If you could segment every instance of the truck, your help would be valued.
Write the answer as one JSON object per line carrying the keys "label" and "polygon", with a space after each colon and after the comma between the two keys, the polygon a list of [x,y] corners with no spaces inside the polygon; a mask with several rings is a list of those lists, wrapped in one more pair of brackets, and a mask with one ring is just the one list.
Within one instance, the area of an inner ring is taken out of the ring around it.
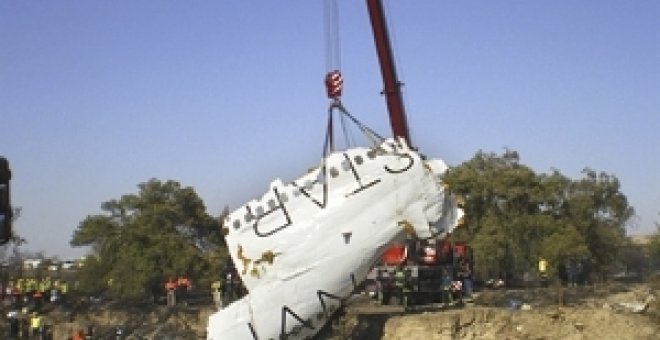
{"label": "truck", "polygon": [[[405,242],[393,245],[386,249],[378,264],[373,268],[368,278],[370,282],[368,286],[369,294],[384,305],[396,303],[409,307],[415,305],[434,303],[451,304],[457,302],[463,302],[462,295],[462,284],[458,279],[462,261],[466,260],[471,273],[473,268],[473,251],[465,242],[453,242],[446,238],[438,240],[432,238],[427,240],[417,239],[410,239]],[[395,275],[398,270],[404,272],[405,287],[397,286]]]}

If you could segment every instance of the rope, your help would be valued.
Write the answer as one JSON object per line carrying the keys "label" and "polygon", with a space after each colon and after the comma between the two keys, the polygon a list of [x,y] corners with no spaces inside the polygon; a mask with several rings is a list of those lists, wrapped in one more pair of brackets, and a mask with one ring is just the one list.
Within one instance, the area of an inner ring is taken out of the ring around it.
{"label": "rope", "polygon": [[355,139],[348,126],[351,122],[356,125],[365,137],[376,147],[385,139],[360,122],[345,109],[340,99],[343,88],[343,79],[340,71],[341,65],[340,54],[339,15],[338,4],[337,0],[324,0],[324,19],[326,54],[326,71],[325,84],[328,97],[330,101],[328,112],[328,120],[325,139],[323,147],[323,160],[322,167],[325,167],[325,157],[335,150],[334,126],[333,117],[334,111],[338,111],[342,131],[347,148],[348,147],[355,144]]}
{"label": "rope", "polygon": [[343,135],[344,133],[344,139],[345,145],[348,147],[352,147],[350,146],[355,145],[355,139],[352,134],[347,125],[346,119],[345,115],[340,115],[340,119]]}
{"label": "rope", "polygon": [[333,106],[331,106],[328,111],[328,121],[326,129],[326,134],[322,154],[322,159],[325,160],[325,157],[334,150],[333,121]]}
{"label": "rope", "polygon": [[338,12],[338,5],[336,0],[325,0],[324,3],[325,34],[326,56],[326,71],[338,70],[341,68],[340,53],[339,23]]}
{"label": "rope", "polygon": [[349,123],[353,123],[365,137],[374,147],[380,145],[385,138],[381,136],[373,130],[362,123],[356,118],[348,112],[339,100],[335,100],[331,104],[328,110],[328,119],[322,157],[324,158],[335,150],[334,125],[334,120],[333,116],[335,111],[337,111],[339,115],[341,127],[347,147],[356,144],[355,139],[348,127]]}
{"label": "rope", "polygon": [[341,62],[340,58],[341,54],[340,49],[338,8],[338,4],[336,0],[324,0],[325,37],[326,55],[326,72],[325,84],[328,98],[333,102],[336,102],[342,94],[343,85],[343,81],[340,70],[341,68]]}
{"label": "rope", "polygon": [[350,119],[371,142],[375,145],[379,145],[385,139],[373,130],[363,124],[353,116],[340,104],[340,112]]}

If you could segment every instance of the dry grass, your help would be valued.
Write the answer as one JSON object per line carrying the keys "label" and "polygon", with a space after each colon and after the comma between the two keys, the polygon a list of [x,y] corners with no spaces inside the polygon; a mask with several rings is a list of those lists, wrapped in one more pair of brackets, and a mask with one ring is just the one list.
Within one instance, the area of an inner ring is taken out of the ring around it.
{"label": "dry grass", "polygon": [[660,274],[656,274],[654,277],[650,278],[649,283],[650,288],[654,296],[654,300],[650,302],[648,310],[649,316],[658,323],[660,323]]}

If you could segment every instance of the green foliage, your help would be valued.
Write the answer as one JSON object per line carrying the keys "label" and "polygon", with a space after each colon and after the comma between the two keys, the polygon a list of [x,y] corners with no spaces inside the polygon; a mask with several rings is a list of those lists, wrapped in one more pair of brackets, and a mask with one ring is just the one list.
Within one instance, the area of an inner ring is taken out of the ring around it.
{"label": "green foliage", "polygon": [[104,202],[101,207],[105,214],[89,216],[80,223],[70,242],[72,246],[90,246],[93,254],[82,269],[80,275],[80,289],[90,293],[104,290],[112,296],[121,299],[139,299],[149,292],[159,288],[166,277],[186,274],[192,278],[193,283],[209,281],[220,272],[222,259],[227,256],[218,222],[208,214],[202,201],[191,187],[183,187],[176,181],[163,182],[154,179],[138,185],[139,193],[123,195],[120,199]]}
{"label": "green foliage", "polygon": [[571,258],[589,259],[598,271],[611,263],[618,247],[624,244],[626,223],[634,212],[621,192],[619,182],[616,177],[603,172],[599,173],[587,168],[583,171],[584,177],[578,180],[571,180],[556,170],[548,174],[537,174],[530,168],[520,163],[519,155],[516,151],[508,150],[502,155],[478,151],[473,158],[447,172],[444,179],[454,193],[464,197],[467,217],[465,225],[453,234],[452,238],[470,242],[475,250],[476,271],[488,276],[503,274],[510,278],[535,267],[539,257],[543,256],[549,261],[551,269],[556,269],[561,262]]}
{"label": "green foliage", "polygon": [[651,239],[648,245],[649,254],[651,261],[652,266],[656,269],[660,269],[660,224],[656,222],[656,231],[651,237]]}
{"label": "green foliage", "polygon": [[78,272],[77,277],[78,284],[75,288],[79,291],[92,294],[100,292],[105,290],[107,286],[105,275],[109,270],[97,257],[93,256],[86,259],[84,267]]}
{"label": "green foliage", "polygon": [[574,228],[569,226],[558,227],[555,232],[543,239],[541,256],[547,259],[552,259],[555,264],[571,258],[589,258],[590,255],[587,243],[583,236]]}

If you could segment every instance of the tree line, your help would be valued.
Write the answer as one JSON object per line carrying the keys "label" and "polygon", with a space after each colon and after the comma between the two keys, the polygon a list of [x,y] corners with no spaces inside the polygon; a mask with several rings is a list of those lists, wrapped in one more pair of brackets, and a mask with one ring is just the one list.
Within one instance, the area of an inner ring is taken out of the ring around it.
{"label": "tree line", "polygon": [[[588,260],[595,273],[605,273],[615,261],[619,250],[629,244],[625,231],[634,210],[629,204],[615,175],[586,168],[579,179],[571,179],[556,170],[547,173],[537,173],[521,162],[517,151],[507,150],[501,154],[478,152],[471,159],[447,171],[443,179],[453,193],[462,197],[467,219],[450,237],[455,240],[467,241],[474,248],[475,272],[483,276],[504,275],[512,279],[527,271],[533,271],[539,258],[544,257],[550,264],[550,270],[558,271],[558,264],[570,259]],[[103,214],[87,216],[77,227],[70,242],[72,246],[89,246],[92,252],[79,274],[80,290],[87,292],[104,292],[112,297],[122,299],[139,299],[158,290],[168,277],[185,274],[192,278],[194,284],[205,286],[220,278],[220,274],[229,264],[227,250],[222,233],[221,222],[227,213],[227,209],[218,217],[210,216],[202,200],[191,187],[184,187],[176,181],[152,179],[138,185],[138,192],[102,203]]]}

